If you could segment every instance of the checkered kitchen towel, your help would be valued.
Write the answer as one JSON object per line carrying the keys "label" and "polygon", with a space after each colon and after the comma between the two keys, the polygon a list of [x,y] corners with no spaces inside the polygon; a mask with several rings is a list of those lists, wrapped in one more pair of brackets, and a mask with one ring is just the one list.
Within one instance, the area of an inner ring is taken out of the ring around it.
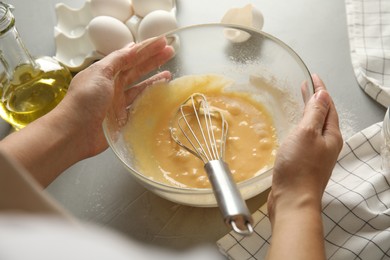
{"label": "checkered kitchen towel", "polygon": [[390,0],[345,0],[346,5],[348,29],[349,33],[351,57],[354,71],[360,86],[366,93],[382,105],[386,107],[390,105]]}
{"label": "checkered kitchen towel", "polygon": [[[378,123],[352,136],[344,145],[324,195],[322,216],[324,223],[325,246],[327,258],[336,260],[363,259],[369,260],[384,259],[390,259],[390,171],[382,170],[380,151],[384,142],[381,132],[382,123]],[[242,237],[231,232],[217,241],[220,251],[231,259],[264,259],[271,240],[271,229],[267,213],[267,209],[265,205],[254,213],[255,233],[249,237]]]}

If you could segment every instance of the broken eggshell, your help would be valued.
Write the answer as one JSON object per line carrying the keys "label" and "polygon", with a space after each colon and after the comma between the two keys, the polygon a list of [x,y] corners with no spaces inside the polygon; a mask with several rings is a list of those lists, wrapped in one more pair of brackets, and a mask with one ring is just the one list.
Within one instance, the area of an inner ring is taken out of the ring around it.
{"label": "broken eggshell", "polygon": [[[232,24],[237,25],[246,26],[253,29],[260,30],[262,29],[264,22],[264,18],[260,10],[255,7],[251,4],[249,4],[241,8],[232,8],[228,10],[222,18],[221,23],[228,24]],[[225,37],[233,42],[239,43],[246,41],[251,37],[248,33],[241,30],[235,29],[225,29],[224,31]]]}

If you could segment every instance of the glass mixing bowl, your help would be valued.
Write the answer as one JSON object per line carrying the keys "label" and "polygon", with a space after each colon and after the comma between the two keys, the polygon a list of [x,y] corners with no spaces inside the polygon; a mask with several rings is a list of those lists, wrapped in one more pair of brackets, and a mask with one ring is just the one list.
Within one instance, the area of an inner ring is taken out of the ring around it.
{"label": "glass mixing bowl", "polygon": [[[239,26],[218,24],[205,24],[181,28],[166,34],[175,50],[175,55],[171,60],[149,75],[150,76],[164,70],[170,71],[173,79],[187,75],[218,74],[232,79],[242,87],[234,90],[252,94],[252,98],[263,104],[272,115],[276,129],[278,142],[280,143],[301,118],[305,102],[313,93],[313,85],[309,71],[298,55],[289,47],[281,41],[266,33]],[[217,206],[212,189],[188,188],[175,187],[155,181],[144,175],[136,164],[137,155],[132,150],[125,141],[123,133],[123,122],[119,123],[112,114],[108,114],[103,124],[104,131],[109,144],[116,155],[129,171],[144,187],[158,195],[171,201],[187,205],[204,207]],[[271,185],[272,169],[268,169],[254,177],[245,181],[238,183],[238,187],[244,199],[248,199],[266,190]],[[254,87],[246,84],[253,80],[272,84],[273,88]]]}

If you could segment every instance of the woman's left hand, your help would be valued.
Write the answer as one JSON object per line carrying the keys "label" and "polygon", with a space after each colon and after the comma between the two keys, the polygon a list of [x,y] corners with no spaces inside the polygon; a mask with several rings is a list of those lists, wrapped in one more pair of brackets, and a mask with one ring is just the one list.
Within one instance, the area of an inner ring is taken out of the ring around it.
{"label": "woman's left hand", "polygon": [[[68,126],[77,130],[85,142],[81,143],[85,157],[93,156],[101,152],[107,148],[107,143],[102,130],[102,123],[106,115],[109,111],[115,113],[118,120],[127,119],[127,113],[126,109],[132,102],[137,95],[147,84],[141,84],[128,88],[131,85],[138,81],[143,76],[163,64],[173,56],[173,49],[166,44],[165,38],[154,38],[138,44],[131,44],[130,46],[114,52],[89,67],[75,76],[71,83],[67,95],[58,108],[63,110],[63,117],[72,125]],[[162,72],[147,81],[153,81],[165,78],[170,79],[170,72]]]}
{"label": "woman's left hand", "polygon": [[107,113],[114,113],[118,120],[126,119],[127,115],[126,109],[142,89],[152,81],[170,78],[170,72],[163,72],[149,79],[145,82],[129,88],[128,87],[135,84],[140,78],[169,60],[173,55],[173,48],[167,45],[165,38],[153,38],[141,43],[133,44],[114,52],[77,74],[72,80],[67,93],[65,97],[56,108],[44,116],[31,123],[26,127],[4,138],[0,143],[0,150],[17,161],[30,172],[33,177],[43,186],[47,186],[62,172],[68,167],[81,160],[95,155],[105,150],[108,146],[103,132],[102,123]]}

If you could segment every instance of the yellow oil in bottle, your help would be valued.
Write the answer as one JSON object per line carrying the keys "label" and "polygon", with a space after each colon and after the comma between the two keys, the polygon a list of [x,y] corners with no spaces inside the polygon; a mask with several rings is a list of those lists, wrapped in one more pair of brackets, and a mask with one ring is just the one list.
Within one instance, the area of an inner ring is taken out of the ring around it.
{"label": "yellow oil in bottle", "polygon": [[35,60],[38,65],[35,69],[32,65],[28,64],[21,65],[16,68],[13,73],[12,79],[5,83],[3,81],[3,86],[0,90],[1,101],[0,104],[0,116],[18,130],[52,110],[64,97],[66,93],[72,77],[68,69],[64,67],[54,60],[49,57],[43,57]]}

